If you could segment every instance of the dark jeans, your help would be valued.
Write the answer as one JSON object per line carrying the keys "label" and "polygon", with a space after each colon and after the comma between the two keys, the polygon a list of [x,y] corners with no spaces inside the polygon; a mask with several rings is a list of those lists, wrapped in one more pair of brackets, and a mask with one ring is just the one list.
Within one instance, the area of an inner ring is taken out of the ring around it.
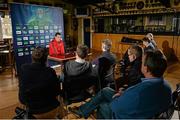
{"label": "dark jeans", "polygon": [[112,89],[108,87],[104,88],[100,91],[93,97],[92,97],[90,101],[80,106],[80,108],[79,108],[81,113],[83,117],[87,118],[90,114],[92,112],[96,109],[98,109],[97,112],[97,117],[103,119],[101,118],[107,119],[111,119],[112,117],[112,111],[110,105],[111,101],[113,100],[112,97],[114,95],[115,91]]}
{"label": "dark jeans", "polygon": [[48,64],[47,62],[48,66],[52,67],[50,66],[52,66],[60,64],[60,63],[52,60],[48,60]]}

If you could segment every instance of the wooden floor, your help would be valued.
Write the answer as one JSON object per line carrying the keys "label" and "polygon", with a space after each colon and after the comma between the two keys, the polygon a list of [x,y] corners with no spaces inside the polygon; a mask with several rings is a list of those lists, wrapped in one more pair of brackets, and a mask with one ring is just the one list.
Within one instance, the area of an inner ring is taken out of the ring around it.
{"label": "wooden floor", "polygon": [[[0,119],[11,119],[15,114],[14,109],[15,111],[15,107],[20,106],[21,106],[18,100],[18,82],[17,78],[11,76],[11,71],[7,69],[3,72],[0,73]],[[168,68],[164,76],[170,84],[173,90],[176,88],[176,84],[180,82],[180,63],[176,63],[168,67]],[[97,55],[93,56],[94,57]]]}
{"label": "wooden floor", "polygon": [[0,119],[8,118],[12,118],[12,117],[14,114],[15,107],[19,104],[18,97],[18,82],[17,78],[13,77],[12,79],[11,72],[11,71],[7,69],[8,70],[6,70],[1,73],[0,74]]}

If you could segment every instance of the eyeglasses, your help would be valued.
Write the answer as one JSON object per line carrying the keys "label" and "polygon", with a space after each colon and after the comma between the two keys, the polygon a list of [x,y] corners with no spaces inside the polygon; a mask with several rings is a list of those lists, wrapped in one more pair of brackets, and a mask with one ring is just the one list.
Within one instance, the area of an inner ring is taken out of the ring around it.
{"label": "eyeglasses", "polygon": [[132,54],[134,53],[130,53],[130,54],[127,55],[129,56],[134,55]]}

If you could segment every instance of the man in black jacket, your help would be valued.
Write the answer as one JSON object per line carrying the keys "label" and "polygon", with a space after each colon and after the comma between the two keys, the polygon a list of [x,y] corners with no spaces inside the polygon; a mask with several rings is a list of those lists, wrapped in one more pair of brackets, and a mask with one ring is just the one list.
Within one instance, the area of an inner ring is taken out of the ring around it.
{"label": "man in black jacket", "polygon": [[129,64],[126,68],[126,70],[122,70],[126,73],[123,73],[123,74],[120,78],[119,82],[122,84],[118,86],[122,86],[123,84],[127,84],[128,86],[129,87],[138,83],[141,82],[140,79],[140,78],[144,77],[141,71],[142,55],[143,51],[141,47],[137,45],[134,45],[130,46],[130,47],[127,52],[128,58],[130,63]]}
{"label": "man in black jacket", "polygon": [[102,49],[102,54],[98,57],[92,61],[92,63],[94,66],[98,66],[99,64],[99,58],[105,57],[106,58],[110,61],[111,65],[115,64],[116,62],[116,58],[115,54],[112,53],[111,50],[112,43],[110,39],[104,39],[102,42],[102,47],[101,45]]}
{"label": "man in black jacket", "polygon": [[60,86],[55,72],[52,68],[46,66],[48,52],[47,52],[46,48],[36,47],[38,48],[35,48],[32,54],[32,63],[30,64],[26,64],[22,65],[19,78],[19,98],[20,102],[28,107],[29,112],[35,116],[37,118],[55,118],[58,113],[58,110],[59,102],[57,98],[58,95],[60,90]]}
{"label": "man in black jacket", "polygon": [[101,44],[102,49],[102,53],[99,57],[95,58],[92,62],[94,71],[93,73],[96,75],[99,75],[100,79],[100,85],[97,85],[101,88],[108,86],[112,87],[113,89],[115,88],[114,83],[113,70],[115,66],[116,62],[116,58],[115,53],[114,55],[111,51],[112,43],[110,39],[104,39],[102,42],[102,46]]}

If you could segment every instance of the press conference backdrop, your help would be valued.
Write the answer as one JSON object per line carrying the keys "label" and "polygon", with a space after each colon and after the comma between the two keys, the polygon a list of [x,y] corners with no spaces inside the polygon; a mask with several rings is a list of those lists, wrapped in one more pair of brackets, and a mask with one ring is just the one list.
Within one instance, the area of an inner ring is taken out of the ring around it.
{"label": "press conference backdrop", "polygon": [[35,5],[14,3],[13,3],[11,4],[10,5],[10,11],[12,24],[13,36],[13,46],[15,54],[17,72],[18,74],[20,70],[20,66],[25,63],[30,63],[31,61],[31,56],[33,49],[37,46],[42,46],[47,47],[49,46],[49,42],[53,39],[56,32],[60,32],[61,34],[64,39],[63,9],[58,7],[54,7]]}

